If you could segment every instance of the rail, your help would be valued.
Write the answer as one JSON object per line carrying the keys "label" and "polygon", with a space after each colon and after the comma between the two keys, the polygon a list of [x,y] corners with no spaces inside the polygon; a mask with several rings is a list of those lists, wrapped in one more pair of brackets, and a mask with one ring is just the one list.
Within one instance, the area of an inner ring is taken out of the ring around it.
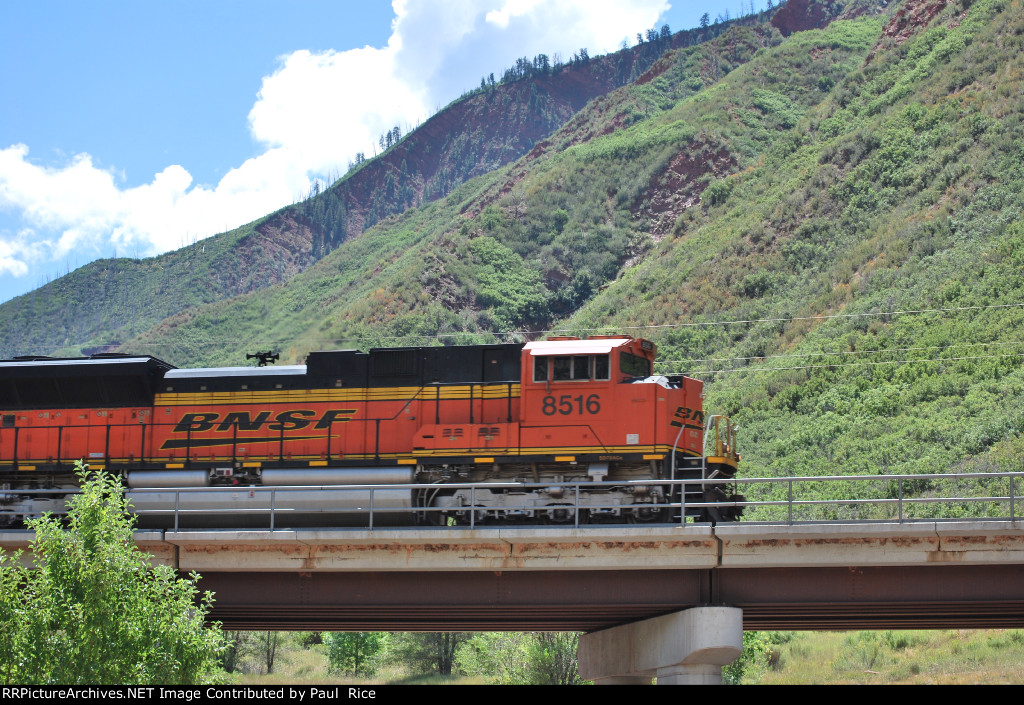
{"label": "rail", "polygon": [[[771,524],[913,522],[976,519],[1018,521],[1024,473],[959,473],[955,474],[824,476],[742,478],[726,481],[701,479],[610,482],[529,483],[517,482],[263,487],[251,486],[132,489],[128,495],[135,500],[159,494],[165,504],[160,508],[135,511],[143,523],[155,521],[163,528],[209,528],[207,517],[215,514],[218,527],[279,529],[298,525],[323,528],[337,526],[371,529],[426,523],[437,527],[477,528],[537,525],[583,527],[592,524],[685,523],[708,521],[708,511],[743,508],[745,523]],[[627,504],[601,491],[614,488],[646,496],[642,488],[678,488],[666,496],[686,498],[686,490],[708,485],[727,488],[734,493],[727,501],[680,501]],[[76,492],[71,489],[0,490],[0,526],[25,516],[25,511],[12,508],[21,498],[61,497]],[[531,489],[562,487],[558,506],[544,505],[524,494]],[[468,493],[468,503],[433,507],[434,494]],[[289,507],[289,497],[311,496],[324,500],[317,506]],[[486,506],[476,501],[485,491],[502,495],[501,506]],[[184,508],[192,494],[201,493],[209,505],[196,509]],[[631,510],[640,506],[649,520],[642,523]],[[508,521],[497,521],[487,516],[497,508]]]}

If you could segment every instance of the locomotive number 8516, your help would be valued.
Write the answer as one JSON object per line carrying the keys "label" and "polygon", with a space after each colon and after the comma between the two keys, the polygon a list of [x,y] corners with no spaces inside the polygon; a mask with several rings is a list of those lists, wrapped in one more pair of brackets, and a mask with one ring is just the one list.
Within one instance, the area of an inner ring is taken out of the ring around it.
{"label": "locomotive number 8516", "polygon": [[[102,355],[76,359],[24,358],[0,362],[0,522],[13,523],[64,504],[59,494],[28,495],[10,490],[72,488],[75,459],[122,475],[144,524],[167,525],[171,508],[185,509],[177,525],[236,526],[265,522],[271,499],[258,488],[305,488],[281,493],[274,500],[290,525],[347,525],[365,522],[366,495],[341,489],[355,485],[396,486],[374,489],[376,500],[408,508],[407,512],[388,512],[385,521],[397,523],[463,522],[471,512],[478,522],[568,521],[566,483],[582,483],[575,499],[589,521],[657,521],[670,518],[664,506],[681,498],[672,485],[636,482],[710,477],[733,478],[736,468],[735,434],[727,420],[715,416],[717,441],[706,455],[702,382],[683,376],[654,376],[655,344],[621,335],[582,339],[565,337],[521,344],[340,350],[310,353],[305,365],[180,369],[153,357]],[[707,493],[694,484],[691,501],[725,496],[717,486]],[[705,519],[738,518],[736,510],[705,511]],[[515,492],[488,483],[523,482]],[[248,492],[223,493],[222,487],[247,488]],[[238,506],[251,510],[242,514],[225,511]]]}

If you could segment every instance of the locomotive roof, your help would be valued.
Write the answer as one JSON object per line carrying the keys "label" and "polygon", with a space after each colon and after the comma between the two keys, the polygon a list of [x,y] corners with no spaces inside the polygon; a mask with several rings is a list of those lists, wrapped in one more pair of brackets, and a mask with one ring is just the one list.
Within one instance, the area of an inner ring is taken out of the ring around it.
{"label": "locomotive roof", "polygon": [[101,370],[109,370],[126,368],[135,369],[147,368],[167,370],[173,369],[172,365],[156,358],[147,356],[137,357],[104,357],[82,358],[47,358],[43,357],[0,361],[0,370],[15,374],[21,373],[30,374],[46,369],[47,373],[64,372],[68,374],[75,374],[82,371]]}
{"label": "locomotive roof", "polygon": [[600,339],[541,341],[525,343],[524,349],[534,356],[541,355],[571,355],[608,354],[614,349],[632,342],[633,338],[602,338]]}
{"label": "locomotive roof", "polygon": [[249,377],[305,375],[307,371],[306,365],[283,365],[285,366],[249,367],[231,367],[176,369],[170,371],[165,374],[165,379],[220,378],[227,377]]}
{"label": "locomotive roof", "polygon": [[67,407],[104,407],[147,406],[152,404],[154,390],[159,381],[173,365],[149,356],[121,356],[105,355],[88,358],[66,359],[41,358],[0,361],[0,404],[7,410]]}

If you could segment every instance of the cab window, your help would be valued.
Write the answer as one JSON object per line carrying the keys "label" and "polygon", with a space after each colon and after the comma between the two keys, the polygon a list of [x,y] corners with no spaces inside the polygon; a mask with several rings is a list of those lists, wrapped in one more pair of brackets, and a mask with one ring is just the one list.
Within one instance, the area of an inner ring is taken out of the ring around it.
{"label": "cab window", "polygon": [[651,362],[646,358],[622,351],[620,359],[620,369],[624,375],[636,377],[647,377],[651,375]]}
{"label": "cab window", "polygon": [[610,362],[609,355],[579,355],[575,356],[539,356],[534,358],[533,382],[546,382],[549,378],[554,381],[575,381],[606,380],[610,379]]}
{"label": "cab window", "polygon": [[534,357],[534,363],[533,382],[546,382],[548,379],[548,357]]}

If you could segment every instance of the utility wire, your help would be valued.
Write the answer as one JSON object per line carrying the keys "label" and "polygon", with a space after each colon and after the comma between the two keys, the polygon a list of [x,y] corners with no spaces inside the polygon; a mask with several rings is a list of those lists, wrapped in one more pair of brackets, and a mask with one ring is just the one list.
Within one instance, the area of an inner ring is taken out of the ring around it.
{"label": "utility wire", "polygon": [[872,366],[896,364],[908,364],[930,362],[947,362],[982,359],[1009,358],[1018,358],[1024,356],[1024,352],[1015,354],[1006,354],[956,357],[946,358],[927,358],[887,361],[863,361],[847,363],[819,364],[785,367],[756,367],[752,366],[717,370],[689,370],[684,373],[688,376],[711,375],[736,372],[768,372],[825,368],[840,368],[864,366]]}
{"label": "utility wire", "polygon": [[[563,335],[578,333],[638,331],[643,330],[663,330],[700,327],[838,319],[974,311],[1024,307],[1024,303],[1013,303],[978,306],[952,307],[840,314],[829,314],[806,316],[757,318],[663,324],[560,328],[543,330],[524,330],[503,332],[483,331],[465,331],[449,333],[374,337],[356,336],[315,341],[321,345],[370,341],[375,342],[417,340],[441,340],[459,337],[488,336],[499,339],[512,337],[529,338],[550,334]],[[271,345],[291,345],[295,340],[239,338],[229,338],[219,339],[205,338],[186,342],[154,343],[133,343],[133,347],[165,347],[169,345],[207,345],[232,343],[262,346]]]}
{"label": "utility wire", "polygon": [[695,358],[676,360],[657,360],[654,364],[667,365],[674,365],[709,362],[748,361],[758,361],[774,359],[805,358],[809,357],[863,355],[930,350],[944,350],[952,348],[986,346],[1002,346],[1009,345],[1024,346],[1024,341],[1010,341],[1008,342],[967,343],[952,343],[947,345],[937,346],[910,347],[852,351],[827,352],[823,351],[807,353],[792,353],[756,356],[739,356],[723,358]]}

